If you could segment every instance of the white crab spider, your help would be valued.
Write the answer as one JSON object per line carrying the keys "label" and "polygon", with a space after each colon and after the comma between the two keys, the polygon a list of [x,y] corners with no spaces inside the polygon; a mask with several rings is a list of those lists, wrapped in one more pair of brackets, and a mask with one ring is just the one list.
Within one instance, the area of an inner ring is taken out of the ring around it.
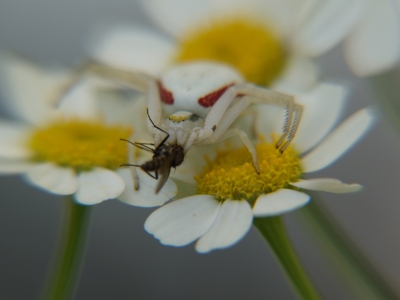
{"label": "white crab spider", "polygon": [[[253,162],[256,172],[260,171],[257,158],[256,150],[245,132],[239,129],[229,127],[249,104],[262,103],[280,106],[287,110],[287,119],[284,124],[283,135],[275,146],[282,152],[288,147],[296,132],[302,115],[302,106],[294,102],[294,97],[259,87],[245,82],[241,75],[233,69],[223,64],[207,62],[193,62],[175,66],[169,69],[157,79],[144,74],[124,71],[96,63],[90,63],[83,69],[95,74],[118,79],[130,84],[136,89],[146,94],[148,103],[148,116],[147,125],[149,132],[154,135],[154,150],[144,144],[134,143],[134,145],[154,153],[153,160],[139,166],[150,175],[157,179],[159,171],[162,177],[156,189],[156,193],[160,190],[167,179],[171,168],[181,164],[184,156],[191,146],[199,146],[216,143],[233,136],[238,135],[252,155]],[[76,82],[76,78],[65,87],[70,87]],[[162,119],[163,111],[167,114],[167,118]],[[155,171],[155,176],[151,175],[149,171]],[[175,162],[176,156],[180,156]]]}

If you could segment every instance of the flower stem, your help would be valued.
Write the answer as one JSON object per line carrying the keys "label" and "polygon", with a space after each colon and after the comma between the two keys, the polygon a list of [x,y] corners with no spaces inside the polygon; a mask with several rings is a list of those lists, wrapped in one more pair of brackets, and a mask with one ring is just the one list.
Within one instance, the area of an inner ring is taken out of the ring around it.
{"label": "flower stem", "polygon": [[399,84],[400,80],[400,69],[394,69],[375,76],[370,77],[369,81],[374,90],[376,97],[375,101],[378,106],[384,114],[386,118],[385,118],[392,126],[396,131],[399,136],[400,134],[400,100],[399,102],[400,92]]}
{"label": "flower stem", "polygon": [[357,294],[359,299],[399,299],[394,290],[383,278],[367,259],[362,251],[357,248],[357,247],[348,236],[345,231],[341,229],[340,225],[335,222],[333,217],[328,214],[326,209],[321,208],[321,202],[314,193],[312,196],[313,200],[307,206],[300,210],[302,216],[311,232],[314,233],[315,240],[319,242],[320,246],[331,259],[333,263],[333,265],[348,282],[351,289]]}
{"label": "flower stem", "polygon": [[45,291],[43,299],[48,300],[65,300],[72,299],[78,279],[85,250],[86,242],[86,234],[88,229],[91,206],[85,206],[77,204],[73,201],[72,197],[68,197],[65,201],[63,209],[64,213],[61,224],[58,247]]}
{"label": "flower stem", "polygon": [[312,283],[296,255],[290,242],[283,223],[282,217],[278,216],[279,217],[257,218],[254,219],[254,224],[271,247],[275,255],[298,294],[301,298],[306,300],[321,299],[320,295]]}

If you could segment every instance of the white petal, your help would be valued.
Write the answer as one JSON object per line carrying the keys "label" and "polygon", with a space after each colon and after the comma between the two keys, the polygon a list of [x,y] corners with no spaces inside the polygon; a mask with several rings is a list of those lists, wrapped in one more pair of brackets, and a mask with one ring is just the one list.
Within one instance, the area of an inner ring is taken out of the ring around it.
{"label": "white petal", "polygon": [[0,82],[1,92],[4,97],[4,103],[9,110],[17,117],[25,121],[35,124],[40,124],[48,118],[52,113],[52,108],[48,102],[52,100],[51,96],[55,91],[56,87],[60,85],[67,76],[66,72],[60,69],[40,67],[29,61],[13,55],[2,53],[0,55]]}
{"label": "white petal", "polygon": [[260,105],[255,105],[256,109],[255,110],[257,114],[255,121],[256,130],[258,135],[260,134],[264,136],[269,142],[273,142],[270,138],[271,133],[277,134],[276,138],[279,138],[282,132],[282,128],[285,121],[285,109],[263,104],[258,104]]}
{"label": "white petal", "polygon": [[130,90],[115,88],[111,89],[105,88],[101,88],[96,91],[96,95],[95,97],[102,115],[105,123],[110,124],[121,124],[132,125],[136,132],[147,132],[147,115],[137,112],[145,112],[147,108],[147,100],[145,96]]}
{"label": "white petal", "polygon": [[209,9],[209,14],[212,18],[211,20],[216,22],[226,20],[234,19],[240,16],[249,18],[249,21],[253,20],[261,24],[265,23],[269,30],[273,30],[280,38],[285,39],[293,29],[293,25],[295,20],[295,16],[300,5],[300,1],[276,0],[245,0],[247,1],[239,0],[213,0]]}
{"label": "white petal", "polygon": [[273,193],[265,194],[259,196],[253,208],[253,213],[255,217],[262,217],[279,215],[285,213],[292,211],[305,205],[309,202],[310,196],[304,193],[292,190],[286,189],[282,189]]}
{"label": "white petal", "polygon": [[156,210],[148,217],[144,225],[146,231],[154,235],[155,238],[159,239],[162,244],[177,246],[183,246],[192,242],[204,234],[211,226],[214,222],[220,208],[220,203],[211,196],[207,195],[197,195],[177,200]]}
{"label": "white petal", "polygon": [[322,83],[315,87],[313,90],[306,94],[296,97],[296,102],[303,105],[303,114],[296,136],[293,140],[293,144],[300,153],[306,152],[322,140],[331,130],[338,120],[345,102],[347,94],[347,90],[342,86],[334,84]]}
{"label": "white petal", "polygon": [[215,157],[217,152],[216,151],[218,144],[210,145],[199,147],[192,147],[185,156],[183,163],[174,170],[171,171],[171,177],[182,181],[191,184],[196,184],[196,182],[193,177],[200,174],[207,163],[207,162],[204,158],[206,155],[212,161]]}
{"label": "white petal", "polygon": [[[303,106],[303,115],[296,135],[293,142],[297,150],[301,152],[308,150],[321,140],[332,128],[340,115],[345,99],[346,94],[344,88],[338,85],[326,83],[321,83],[313,89],[305,93],[304,91],[295,93],[288,93],[295,96],[295,101]],[[256,124],[257,133],[264,135],[267,139],[272,132],[279,137],[282,132],[282,127],[285,121],[285,109],[269,105],[259,104],[256,109],[257,113]]]}
{"label": "white petal", "polygon": [[337,179],[327,178],[318,178],[315,179],[300,180],[296,182],[290,184],[297,187],[304,189],[311,190],[328,192],[335,193],[350,193],[362,190],[362,186],[358,184],[345,184],[341,181]]}
{"label": "white petal", "polygon": [[344,122],[336,129],[320,144],[315,149],[305,156],[302,160],[303,172],[310,172],[317,171],[328,166],[341,156],[363,136],[375,121],[375,116],[373,110],[368,108],[367,109],[363,109],[354,114]]}
{"label": "white petal", "polygon": [[125,181],[125,188],[121,195],[118,196],[118,199],[128,204],[143,207],[150,207],[159,206],[170,200],[175,196],[177,192],[177,188],[174,182],[170,178],[156,196],[155,192],[157,181],[138,168],[137,167],[137,172],[139,180],[139,189],[135,191],[134,184],[134,180],[131,172],[136,171],[132,168],[121,168],[116,171]]}
{"label": "white petal", "polygon": [[77,118],[85,120],[94,120],[99,119],[100,115],[100,111],[97,104],[97,100],[94,96],[94,89],[96,85],[96,79],[84,79],[71,89],[63,98],[58,108],[58,113],[60,114],[55,117],[63,116],[61,117]]}
{"label": "white petal", "polygon": [[142,0],[141,2],[148,15],[149,15],[158,26],[173,36],[180,38],[188,32],[188,29],[193,29],[193,26],[205,26],[209,23],[209,19],[211,10],[211,0],[194,0],[190,1],[180,0]]}
{"label": "white petal", "polygon": [[246,233],[250,230],[253,220],[253,216],[251,208],[248,202],[244,200],[225,200],[223,203],[217,217],[211,227],[197,242],[195,246],[196,251],[200,253],[206,253],[212,250],[226,248],[236,243],[245,236]]}
{"label": "white petal", "polygon": [[121,69],[139,71],[158,76],[162,71],[166,69],[169,63],[171,63],[175,49],[175,43],[166,37],[151,31],[142,29],[143,30],[126,27],[116,28],[105,33],[102,31],[100,41],[94,43],[91,47],[91,55],[102,62]]}
{"label": "white petal", "polygon": [[13,174],[18,174],[27,172],[28,170],[32,168],[35,164],[25,161],[16,160],[2,159],[0,157],[0,174],[8,174],[6,175]]}
{"label": "white petal", "polygon": [[274,83],[271,89],[284,92],[288,92],[287,89],[288,86],[301,90],[305,90],[309,89],[316,83],[319,71],[316,64],[312,60],[302,56],[294,56],[289,60],[287,65],[283,73],[279,77],[278,81]]}
{"label": "white petal", "polygon": [[78,178],[79,182],[79,186],[78,190],[75,195],[76,201],[82,204],[89,205],[101,203],[105,200],[116,198],[118,196],[122,193],[125,187],[125,183],[122,177],[115,172],[107,169],[101,168],[96,168],[88,172],[81,172]]}
{"label": "white petal", "polygon": [[67,195],[72,194],[76,192],[78,188],[78,180],[76,175],[74,171],[70,168],[66,168],[57,166],[51,163],[42,163],[37,165],[30,169],[26,175],[26,177],[30,183],[40,187],[45,190],[52,193],[62,195]]}
{"label": "white petal", "polygon": [[364,0],[325,0],[323,1],[313,1],[313,4],[309,6],[307,10],[302,16],[297,27],[297,32],[294,33],[293,46],[302,53],[315,56],[323,53],[331,48],[341,41],[349,32],[363,12]]}
{"label": "white petal", "polygon": [[399,9],[393,0],[379,0],[377,1],[372,1],[367,12],[364,15],[363,19],[358,24],[345,43],[344,48],[345,57],[350,67],[357,76],[370,76],[384,71],[392,67],[399,60],[400,54],[400,14]]}
{"label": "white petal", "polygon": [[5,158],[16,159],[27,158],[31,156],[31,152],[28,147],[27,143],[31,130],[27,127],[19,125],[14,123],[6,122],[0,120],[0,157]]}

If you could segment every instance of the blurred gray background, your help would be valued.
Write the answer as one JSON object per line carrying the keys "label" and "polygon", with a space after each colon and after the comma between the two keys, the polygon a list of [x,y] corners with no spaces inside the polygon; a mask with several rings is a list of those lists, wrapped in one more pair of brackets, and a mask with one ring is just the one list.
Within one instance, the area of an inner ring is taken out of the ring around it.
{"label": "blurred gray background", "polygon": [[[254,229],[238,244],[231,248],[201,256],[195,252],[192,245],[182,248],[165,247],[143,230],[143,222],[152,210],[132,207],[116,201],[108,201],[94,207],[85,265],[75,299],[294,299],[296,299],[269,250]],[[366,187],[361,193],[347,195],[320,194],[323,200],[341,224],[380,271],[400,293],[400,242],[400,203],[399,199],[400,139],[383,118],[375,128],[355,147],[337,163],[313,176],[338,178],[346,182],[358,182]],[[16,51],[41,62],[62,62],[72,66],[85,58],[83,43],[97,25],[124,23],[154,28],[148,20],[136,0],[73,0],[65,1],[43,0],[3,0],[0,4],[0,48]],[[62,199],[42,192],[25,184],[19,177],[0,177],[1,194],[0,209],[0,299],[37,299],[53,254],[62,205]],[[292,239],[304,262],[319,288],[327,299],[356,299],[354,295],[333,269],[298,218],[298,211],[285,216]],[[346,116],[371,103],[373,97],[365,81],[354,78],[344,65],[339,48],[322,57],[323,73],[328,79],[338,77],[348,80],[352,88]]]}

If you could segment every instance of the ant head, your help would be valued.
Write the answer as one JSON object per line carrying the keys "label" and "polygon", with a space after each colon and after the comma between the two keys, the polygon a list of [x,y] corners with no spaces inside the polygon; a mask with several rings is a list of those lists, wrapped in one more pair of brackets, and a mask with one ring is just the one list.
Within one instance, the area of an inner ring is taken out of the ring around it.
{"label": "ant head", "polygon": [[171,168],[172,167],[176,168],[177,166],[181,165],[184,160],[184,156],[185,156],[183,147],[177,145],[173,145],[175,146],[172,146],[171,153],[173,157],[171,164]]}

